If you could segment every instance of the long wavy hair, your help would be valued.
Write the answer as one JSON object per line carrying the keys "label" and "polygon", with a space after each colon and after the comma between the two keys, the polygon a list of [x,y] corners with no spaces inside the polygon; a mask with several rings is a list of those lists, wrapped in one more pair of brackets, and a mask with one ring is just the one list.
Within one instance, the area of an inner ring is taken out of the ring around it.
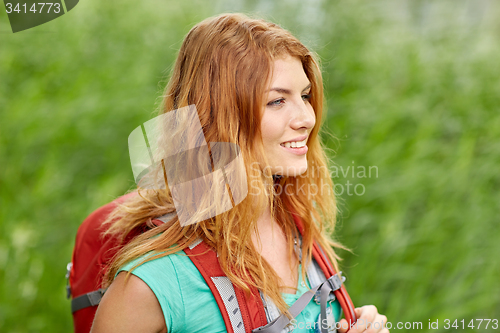
{"label": "long wavy hair", "polygon": [[[192,28],[184,39],[163,96],[160,114],[192,104],[196,106],[204,134],[207,142],[231,142],[239,145],[247,170],[248,195],[244,200],[229,211],[195,224],[181,226],[177,217],[158,226],[151,222],[155,218],[175,211],[170,189],[142,190],[117,207],[105,222],[109,224],[108,234],[124,241],[138,230],[148,229],[126,243],[111,263],[105,277],[105,286],[109,285],[122,265],[150,253],[143,262],[181,251],[200,238],[217,252],[221,267],[234,284],[247,291],[254,286],[270,297],[282,312],[287,312],[287,306],[281,295],[283,282],[254,246],[251,237],[257,231],[256,222],[266,207],[271,207],[272,215],[281,227],[287,239],[290,258],[297,255],[293,244],[298,231],[291,215],[291,209],[301,217],[304,227],[302,238],[302,273],[305,277],[305,268],[311,260],[313,241],[318,241],[336,268],[339,259],[332,247],[343,247],[329,237],[333,234],[337,211],[332,182],[328,170],[327,159],[318,134],[323,112],[323,84],[317,57],[289,32],[277,25],[260,19],[253,19],[241,14],[225,14],[202,21]],[[265,92],[273,74],[274,60],[290,56],[300,60],[311,85],[311,102],[316,116],[316,124],[308,138],[308,169],[304,174],[294,177],[283,176],[277,185],[265,167],[266,158],[260,132],[261,117],[265,103]]]}

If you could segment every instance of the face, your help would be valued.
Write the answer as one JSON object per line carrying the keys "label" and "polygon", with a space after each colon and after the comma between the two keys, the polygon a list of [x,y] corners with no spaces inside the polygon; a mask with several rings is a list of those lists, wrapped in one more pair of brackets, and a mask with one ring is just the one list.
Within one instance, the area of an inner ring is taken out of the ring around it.
{"label": "face", "polygon": [[307,162],[306,155],[308,150],[307,143],[309,135],[315,125],[316,120],[314,111],[310,101],[310,82],[305,73],[300,59],[289,56],[282,59],[275,60],[273,76],[265,97],[265,103],[261,125],[262,139],[266,156],[273,174],[287,176],[297,176],[304,173],[307,169]]}

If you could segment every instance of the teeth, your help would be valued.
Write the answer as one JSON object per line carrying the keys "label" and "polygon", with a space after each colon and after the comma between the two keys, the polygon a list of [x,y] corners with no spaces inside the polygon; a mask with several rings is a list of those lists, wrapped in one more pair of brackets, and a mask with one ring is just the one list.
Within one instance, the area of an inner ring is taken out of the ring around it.
{"label": "teeth", "polygon": [[297,148],[304,147],[306,144],[307,139],[304,140],[299,142],[296,142],[296,146]]}
{"label": "teeth", "polygon": [[289,148],[301,148],[305,146],[306,144],[307,139],[305,139],[305,140],[297,142],[287,142],[280,144],[283,146]]}

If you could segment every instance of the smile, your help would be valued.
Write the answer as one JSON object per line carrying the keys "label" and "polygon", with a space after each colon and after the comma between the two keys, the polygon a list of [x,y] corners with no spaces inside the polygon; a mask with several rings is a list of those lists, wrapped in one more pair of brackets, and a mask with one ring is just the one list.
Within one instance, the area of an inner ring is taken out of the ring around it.
{"label": "smile", "polygon": [[300,141],[286,142],[280,144],[280,145],[287,148],[301,148],[305,146],[306,146],[307,139],[302,140],[304,141]]}

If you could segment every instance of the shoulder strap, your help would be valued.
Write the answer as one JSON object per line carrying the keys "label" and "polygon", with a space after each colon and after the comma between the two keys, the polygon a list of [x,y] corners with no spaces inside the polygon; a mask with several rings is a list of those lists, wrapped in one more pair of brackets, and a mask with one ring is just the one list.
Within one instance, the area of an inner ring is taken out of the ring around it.
{"label": "shoulder strap", "polygon": [[[259,291],[251,289],[251,293],[245,293],[239,288],[233,285],[220,266],[216,252],[199,239],[183,251],[189,256],[189,257],[198,269],[212,292],[218,304],[228,332],[233,333],[246,333],[255,332],[278,333],[288,324],[289,320],[282,315],[268,324],[264,307]],[[295,318],[314,296],[316,292],[321,292],[322,318],[326,318],[325,310],[328,293],[333,292],[345,313],[346,320],[353,324],[356,319],[352,302],[343,285],[340,275],[335,272],[333,266],[320,246],[315,241],[312,253],[315,260],[327,278],[327,280],[301,296],[292,306],[289,311]],[[293,218],[300,233],[303,234],[303,224],[299,216],[293,212]]]}
{"label": "shoulder strap", "polygon": [[[334,294],[342,308],[344,312],[345,317],[350,326],[354,325],[357,319],[356,315],[354,311],[354,306],[343,284],[341,284],[340,288],[333,291]],[[330,277],[337,276],[337,273],[333,267],[329,259],[319,245],[315,241],[313,245],[312,255],[327,278]],[[299,231],[302,234],[304,230],[303,224],[299,216],[294,212],[291,213]]]}
{"label": "shoulder strap", "polygon": [[252,332],[252,328],[260,327],[267,324],[266,316],[263,304],[257,289],[251,288],[251,293],[246,293],[235,285],[233,285],[220,266],[217,255],[210,247],[200,240],[198,240],[188,247],[184,251],[189,257],[200,272],[215,298],[218,304],[228,332],[231,333],[248,333]]}

